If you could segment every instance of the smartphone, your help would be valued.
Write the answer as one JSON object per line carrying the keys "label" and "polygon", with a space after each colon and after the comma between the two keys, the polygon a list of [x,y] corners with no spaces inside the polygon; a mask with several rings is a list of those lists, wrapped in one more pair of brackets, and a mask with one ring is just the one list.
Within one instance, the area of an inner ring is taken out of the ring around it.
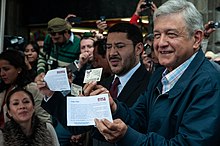
{"label": "smartphone", "polygon": [[105,19],[106,21],[105,16],[100,16],[100,20],[103,21],[105,21]]}
{"label": "smartphone", "polygon": [[81,17],[74,17],[72,16],[68,18],[67,21],[71,23],[74,23],[79,24],[81,21]]}
{"label": "smartphone", "polygon": [[145,45],[144,43],[144,50],[148,57],[149,56],[150,56],[152,52],[151,46],[150,45],[146,43]]}
{"label": "smartphone", "polygon": [[141,8],[150,8],[152,4],[152,0],[145,0],[146,4],[145,5],[141,5],[140,9]]}

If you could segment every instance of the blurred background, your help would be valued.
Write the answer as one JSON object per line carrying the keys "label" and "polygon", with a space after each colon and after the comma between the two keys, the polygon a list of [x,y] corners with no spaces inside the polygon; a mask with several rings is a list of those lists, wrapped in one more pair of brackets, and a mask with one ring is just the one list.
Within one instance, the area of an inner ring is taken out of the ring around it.
{"label": "blurred background", "polygon": [[[69,14],[74,14],[81,19],[79,19],[74,26],[75,33],[81,33],[87,30],[92,29],[96,29],[95,21],[99,19],[101,15],[102,16],[106,16],[106,20],[109,25],[122,21],[129,21],[135,10],[137,4],[139,0],[62,0],[64,1],[58,0],[1,0],[0,6],[1,10],[0,29],[0,42],[3,42],[4,36],[21,36],[27,40],[33,39],[34,35],[33,34],[38,31],[42,31],[46,33],[47,23],[51,18],[58,17],[65,18]],[[220,21],[220,0],[189,0],[197,7],[204,17],[204,22],[206,23],[210,20],[216,21]],[[215,52],[220,52],[220,31],[218,30],[209,38],[208,50],[211,50]],[[146,28],[151,20],[149,19],[150,11],[146,11],[143,15],[143,20],[145,20],[143,25],[146,29],[143,29],[143,33],[147,33],[151,31]],[[167,0],[152,0],[158,7]]]}

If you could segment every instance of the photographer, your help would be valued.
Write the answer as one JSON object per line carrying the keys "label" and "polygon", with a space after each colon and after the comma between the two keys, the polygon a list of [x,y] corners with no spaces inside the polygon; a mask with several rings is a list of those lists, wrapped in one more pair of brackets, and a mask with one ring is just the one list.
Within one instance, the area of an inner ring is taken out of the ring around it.
{"label": "photographer", "polygon": [[100,20],[97,20],[96,23],[98,29],[100,34],[104,34],[103,33],[107,28],[108,27],[107,23],[105,19],[101,19],[100,17]]}
{"label": "photographer", "polygon": [[131,18],[130,23],[133,24],[138,25],[138,22],[137,22],[140,17],[141,16],[143,11],[148,10],[146,9],[151,8],[151,13],[153,14],[154,12],[157,8],[157,6],[150,0],[151,1],[147,0],[148,1],[144,0],[140,0],[138,4],[137,5],[135,12]]}
{"label": "photographer", "polygon": [[214,21],[210,21],[204,25],[204,38],[201,45],[202,45],[202,49],[205,54],[206,50],[207,52],[208,40],[210,36],[217,28],[214,24],[215,24]]}
{"label": "photographer", "polygon": [[208,23],[204,25],[205,30],[204,31],[204,37],[205,39],[209,39],[210,35],[218,28],[214,26],[216,25],[213,24],[215,24],[214,21],[209,21]]}
{"label": "photographer", "polygon": [[[49,70],[54,69],[58,67],[63,67],[67,66],[79,58],[80,50],[79,46],[80,44],[80,39],[74,35],[71,31],[72,26],[68,22],[61,18],[56,17],[56,18],[51,19],[48,23],[48,33],[45,38],[44,42],[44,46],[42,50],[40,51],[39,56],[37,68],[38,75],[39,74],[43,72],[45,73]],[[60,124],[54,117],[53,120],[53,125],[55,129],[60,145],[70,144],[70,140],[71,134],[68,130],[64,129]]]}
{"label": "photographer", "polygon": [[145,67],[147,71],[152,72],[150,73],[154,72],[154,71],[159,64],[158,62],[158,58],[156,56],[154,52],[153,45],[153,41],[154,37],[153,34],[149,33],[151,34],[145,35],[144,40],[144,49],[141,55],[142,62]]}
{"label": "photographer", "polygon": [[48,33],[49,33],[46,37],[44,41],[44,45],[43,50],[40,51],[37,69],[39,75],[41,72],[45,72],[51,69],[54,69],[58,67],[62,67],[66,66],[78,59],[80,51],[79,47],[80,39],[74,35],[71,31],[72,26],[66,21],[64,19],[56,17],[56,18],[51,19],[48,23]]}

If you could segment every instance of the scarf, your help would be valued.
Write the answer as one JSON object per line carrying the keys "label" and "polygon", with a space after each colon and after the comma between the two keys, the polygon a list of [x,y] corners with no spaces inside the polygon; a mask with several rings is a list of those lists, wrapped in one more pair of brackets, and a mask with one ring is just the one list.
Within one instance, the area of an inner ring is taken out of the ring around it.
{"label": "scarf", "polygon": [[18,123],[16,123],[13,119],[10,121],[6,122],[5,126],[3,130],[4,144],[6,146],[52,146],[53,142],[52,143],[52,138],[47,128],[46,127],[46,123],[41,121],[40,120],[37,116],[33,116],[32,120],[32,124],[33,132],[30,136],[26,136],[21,129],[21,128]]}

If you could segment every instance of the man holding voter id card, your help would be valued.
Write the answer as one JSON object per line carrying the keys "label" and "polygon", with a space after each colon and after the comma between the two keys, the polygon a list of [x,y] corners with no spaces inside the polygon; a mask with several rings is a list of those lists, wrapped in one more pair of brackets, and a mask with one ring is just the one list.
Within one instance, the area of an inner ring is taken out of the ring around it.
{"label": "man holding voter id card", "polygon": [[[215,65],[206,58],[201,48],[201,44],[203,37],[203,23],[202,16],[192,3],[185,0],[168,0],[154,12],[154,50],[160,64],[164,66],[156,69],[152,76],[147,89],[138,99],[132,108],[128,108],[125,104],[115,101],[110,97],[111,110],[113,114],[113,122],[106,119],[95,119],[96,126],[105,139],[111,142],[117,142],[118,145],[127,146],[213,146],[220,145],[220,138],[219,140],[220,131],[220,73],[216,65]],[[84,95],[94,95],[102,93],[106,90],[98,86],[91,82],[84,87]]]}
{"label": "man holding voter id card", "polygon": [[[143,50],[143,38],[142,34],[140,30],[137,26],[127,23],[119,23],[109,28],[107,37],[106,50],[106,57],[112,72],[115,75],[111,77],[100,83],[105,87],[110,90],[113,85],[116,78],[118,78],[120,82],[118,86],[118,91],[116,95],[117,100],[121,101],[128,105],[130,108],[142,92],[146,89],[150,76],[150,74],[144,67],[140,62],[140,55]],[[67,126],[67,108],[66,97],[63,96],[61,92],[53,92],[47,89],[45,81],[43,83],[43,77],[37,79],[38,86],[43,93],[47,96],[43,102],[42,107],[52,115],[58,118],[59,121],[65,126]],[[83,132],[92,128],[93,135],[93,144],[97,146],[98,145],[115,145],[114,143],[110,143],[106,141],[102,135],[94,128],[87,126],[80,127],[75,126],[70,127],[69,125],[68,129],[74,134],[84,133]],[[102,99],[107,99],[104,97],[99,97]],[[90,81],[90,83],[94,83],[94,81]],[[74,102],[79,102],[77,101],[71,101]],[[83,108],[81,111],[85,109]]]}
{"label": "man holding voter id card", "polygon": [[[117,99],[113,100],[110,94],[109,95],[109,101],[113,118],[113,122],[106,119],[95,119],[96,126],[105,139],[110,142],[115,142],[119,145],[126,146],[157,146],[161,145],[168,146],[184,146],[188,145],[193,146],[212,146],[219,145],[220,141],[219,137],[220,133],[220,73],[216,67],[207,59],[201,49],[201,44],[203,37],[203,23],[202,16],[191,2],[184,0],[168,0],[154,12],[154,49],[160,64],[164,66],[156,69],[152,76],[147,89],[138,99],[136,103],[130,108],[129,108]],[[56,116],[65,127],[66,123],[65,103],[64,98],[50,97],[55,94],[48,94],[47,102],[43,101],[42,105],[49,113]],[[84,95],[91,96],[110,92],[105,88],[95,83],[97,82],[89,82],[84,87]],[[121,46],[116,42],[111,42],[107,40],[108,47],[113,54],[118,50],[122,49],[126,46],[133,46],[128,37]],[[81,132],[90,127],[82,126],[84,127],[66,127],[74,133]],[[116,66],[121,58],[117,57],[112,58],[112,65]],[[44,89],[46,83],[38,84],[40,88]],[[123,37],[124,33],[116,33],[114,34]]]}

